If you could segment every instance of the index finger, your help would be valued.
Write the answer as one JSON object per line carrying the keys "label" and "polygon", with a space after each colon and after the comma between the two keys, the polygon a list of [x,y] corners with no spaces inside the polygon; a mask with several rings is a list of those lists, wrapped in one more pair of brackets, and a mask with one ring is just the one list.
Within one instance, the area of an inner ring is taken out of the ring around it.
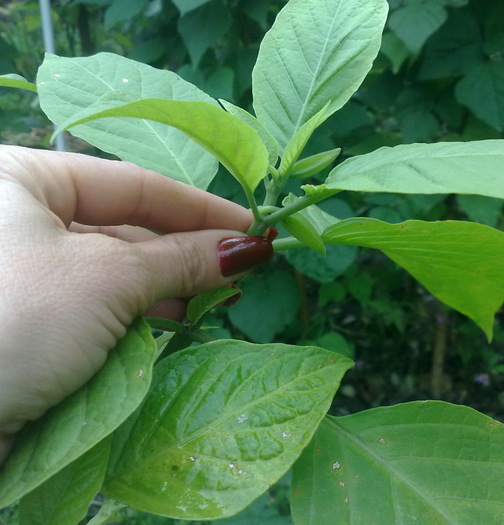
{"label": "index finger", "polygon": [[90,225],[115,225],[128,224],[156,230],[165,233],[206,229],[231,229],[245,232],[252,222],[251,213],[243,207],[219,197],[128,162],[107,160],[81,154],[36,150],[14,146],[0,146],[2,171],[21,182],[51,209],[67,226],[73,221]]}

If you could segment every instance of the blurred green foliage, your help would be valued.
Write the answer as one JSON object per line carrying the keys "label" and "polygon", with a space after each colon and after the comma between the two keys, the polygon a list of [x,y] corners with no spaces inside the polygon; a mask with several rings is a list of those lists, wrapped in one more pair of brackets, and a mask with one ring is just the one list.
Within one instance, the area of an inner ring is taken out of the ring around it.
{"label": "blurred green foliage", "polygon": [[[269,340],[292,342],[309,341],[355,357],[357,364],[346,380],[333,406],[339,415],[379,405],[433,396],[466,404],[502,419],[504,412],[504,330],[497,325],[493,344],[487,343],[482,333],[468,320],[440,304],[403,271],[379,253],[344,247],[329,247],[327,259],[305,249],[279,256],[267,267],[243,281],[244,297],[230,312],[218,312],[210,319],[216,333],[263,342]],[[462,141],[504,137],[504,0],[389,0],[391,10],[379,56],[366,80],[349,103],[318,129],[306,148],[306,155],[338,147],[344,148],[339,160],[384,146],[415,142]],[[52,7],[58,55],[79,56],[108,51],[176,72],[212,95],[251,109],[251,73],[262,37],[286,1],[278,0],[143,0],[131,3],[118,0],[53,0]],[[358,214],[396,223],[411,218],[426,220],[463,219],[503,228],[502,201],[478,196],[414,196],[383,194],[341,194],[321,206],[342,218]],[[17,72],[33,82],[43,54],[38,1],[6,1],[0,9],[0,74]],[[33,95],[1,89],[0,134],[1,141],[47,148],[49,123],[33,103]],[[239,185],[223,173],[212,183],[211,191],[242,203]],[[281,310],[268,304],[268,296],[283,304]],[[87,151],[86,145],[76,141],[70,147]]]}

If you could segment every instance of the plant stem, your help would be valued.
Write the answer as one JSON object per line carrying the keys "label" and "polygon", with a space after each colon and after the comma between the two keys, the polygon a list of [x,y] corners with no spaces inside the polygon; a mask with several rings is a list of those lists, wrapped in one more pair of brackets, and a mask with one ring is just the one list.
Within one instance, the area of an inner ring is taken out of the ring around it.
{"label": "plant stem", "polygon": [[215,340],[215,338],[203,330],[191,328],[172,320],[163,318],[151,317],[145,317],[147,323],[152,327],[161,329],[167,331],[186,336],[193,342],[206,343]]}
{"label": "plant stem", "polygon": [[273,244],[274,251],[277,252],[293,249],[300,248],[304,246],[300,241],[293,237],[288,237],[280,239],[274,241]]}
{"label": "plant stem", "polygon": [[256,201],[253,192],[248,188],[244,186],[243,187],[244,191],[254,218],[254,222],[261,222],[262,220],[262,216],[260,212]]}
{"label": "plant stem", "polygon": [[326,198],[328,196],[318,194],[320,195],[307,195],[300,197],[293,203],[263,218],[263,222],[268,226],[279,222],[285,218]]}
{"label": "plant stem", "polygon": [[[267,216],[261,216],[259,222],[257,219],[249,229],[247,233],[249,235],[261,235],[269,226],[273,225],[287,217],[309,206],[327,198],[327,195],[319,194],[307,195],[300,197],[294,202],[288,206],[281,208]],[[266,204],[263,206],[270,206]]]}

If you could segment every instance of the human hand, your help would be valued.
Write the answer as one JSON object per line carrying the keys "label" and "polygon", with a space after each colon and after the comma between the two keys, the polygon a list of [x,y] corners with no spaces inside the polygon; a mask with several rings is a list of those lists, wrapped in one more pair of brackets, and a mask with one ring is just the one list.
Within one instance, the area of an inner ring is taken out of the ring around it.
{"label": "human hand", "polygon": [[[103,365],[108,352],[125,333],[127,327],[135,317],[154,305],[156,316],[181,319],[185,311],[184,297],[231,283],[236,274],[272,256],[271,242],[261,238],[249,238],[244,242],[219,243],[222,239],[241,237],[253,220],[250,213],[238,205],[126,162],[110,161],[77,154],[33,150],[12,146],[0,146],[0,267],[1,271],[0,326],[0,464],[7,452],[10,439],[27,421],[38,418],[49,408],[80,387]],[[168,234],[160,236],[152,233],[149,229]]]}

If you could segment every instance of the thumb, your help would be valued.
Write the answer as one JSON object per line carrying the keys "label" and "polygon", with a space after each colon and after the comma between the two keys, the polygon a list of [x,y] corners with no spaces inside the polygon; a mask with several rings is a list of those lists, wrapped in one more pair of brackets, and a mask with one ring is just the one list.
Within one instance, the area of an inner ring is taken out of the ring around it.
{"label": "thumb", "polygon": [[150,304],[169,298],[193,296],[198,293],[226,285],[237,279],[245,272],[270,260],[273,255],[273,248],[270,240],[261,236],[247,236],[240,232],[224,230],[203,230],[191,232],[170,234],[130,245],[139,252],[145,273],[145,289],[149,295]]}

